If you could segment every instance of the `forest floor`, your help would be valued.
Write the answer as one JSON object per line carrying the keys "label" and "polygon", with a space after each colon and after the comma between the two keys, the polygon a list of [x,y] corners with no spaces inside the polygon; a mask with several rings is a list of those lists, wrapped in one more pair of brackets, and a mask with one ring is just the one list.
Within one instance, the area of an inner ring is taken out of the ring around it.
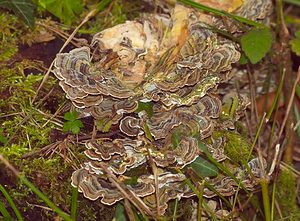
{"label": "forest floor", "polygon": [[[111,206],[103,205],[99,200],[93,201],[86,198],[71,186],[71,176],[86,160],[84,142],[90,138],[95,124],[90,117],[68,121],[65,113],[72,113],[72,103],[65,97],[65,93],[60,87],[57,80],[49,68],[66,41],[70,41],[62,52],[68,52],[75,48],[89,45],[94,34],[111,27],[139,17],[142,12],[154,12],[151,6],[141,1],[125,0],[102,1],[107,3],[81,26],[79,25],[95,7],[99,6],[98,1],[75,1],[81,4],[80,11],[73,5],[69,15],[64,17],[50,7],[46,9],[39,5],[36,10],[34,27],[29,27],[10,10],[0,7],[0,160],[0,220],[61,220],[68,219],[58,211],[72,214],[76,206],[77,220],[130,220],[133,216],[137,220],[148,220],[140,215],[139,210],[133,209],[134,215],[128,213],[128,208],[122,204]],[[300,5],[288,0],[284,7],[279,6],[278,0],[271,16],[271,25],[273,36],[272,48],[264,58],[256,64],[246,63],[237,67],[249,71],[249,78],[243,88],[248,88],[251,103],[245,112],[251,122],[246,122],[246,118],[241,118],[241,124],[250,125],[253,133],[246,138],[250,144],[255,140],[256,131],[260,131],[254,150],[266,158],[269,166],[274,162],[275,170],[253,190],[246,192],[241,190],[238,195],[225,199],[218,196],[214,198],[218,205],[214,213],[225,211],[234,212],[234,220],[299,220],[300,214],[300,124],[300,87],[296,80],[300,73]],[[170,201],[166,214],[161,220],[191,220],[196,202],[211,202],[195,197],[187,199]],[[264,93],[254,94],[261,83],[271,86]],[[34,187],[40,190],[49,201],[37,194]],[[280,20],[277,9],[283,10],[284,19]],[[272,144],[275,139],[280,147],[278,152]],[[225,200],[235,207],[231,208],[220,201]],[[70,37],[76,27],[80,27],[74,37]],[[268,75],[259,75],[259,72],[272,73]],[[290,42],[293,38],[295,44],[292,48]],[[110,132],[117,129],[112,125]],[[27,181],[35,186],[29,187]],[[232,217],[221,219],[229,221]],[[50,206],[57,206],[57,211]],[[70,121],[69,127],[64,129]],[[262,184],[265,180],[269,184]],[[209,220],[218,220],[216,217]],[[286,35],[282,34],[287,29]],[[97,134],[101,137],[101,131]],[[70,220],[76,220],[71,216]],[[265,122],[266,117],[270,120]]]}

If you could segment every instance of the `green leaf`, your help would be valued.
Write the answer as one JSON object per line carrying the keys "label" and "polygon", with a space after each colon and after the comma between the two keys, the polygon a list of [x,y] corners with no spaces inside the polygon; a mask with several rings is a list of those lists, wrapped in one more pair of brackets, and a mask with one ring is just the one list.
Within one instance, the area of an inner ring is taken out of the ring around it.
{"label": "green leaf", "polygon": [[257,28],[250,30],[248,33],[244,34],[241,38],[241,44],[242,48],[246,55],[248,57],[252,64],[255,64],[259,62],[266,54],[270,49],[272,44],[272,34],[270,30],[271,29],[266,28],[260,29],[262,28]]}
{"label": "green leaf", "polygon": [[239,64],[243,65],[248,63],[249,59],[247,57],[244,53],[242,53],[239,61]]}
{"label": "green leaf", "polygon": [[35,26],[34,25],[35,18],[34,15],[35,6],[32,2],[32,0],[0,0],[0,7],[2,7],[11,10],[19,17],[25,22],[25,24],[31,27]]}
{"label": "green leaf", "polygon": [[292,39],[290,42],[291,48],[294,53],[298,56],[300,56],[300,28],[295,34],[296,38]]}
{"label": "green leaf", "polygon": [[153,103],[151,102],[143,102],[139,101],[138,103],[138,107],[135,112],[138,113],[144,110],[147,114],[150,119],[153,115]]}
{"label": "green leaf", "polygon": [[210,177],[217,176],[218,174],[218,168],[213,164],[201,157],[198,157],[195,161],[188,165],[187,167],[191,167],[197,174],[203,177]]}
{"label": "green leaf", "polygon": [[116,207],[115,213],[114,217],[116,221],[127,221],[127,218],[126,218],[124,206],[120,203],[118,203]]}
{"label": "green leaf", "polygon": [[63,127],[63,131],[66,132],[70,131],[74,134],[78,134],[80,131],[80,130],[83,126],[82,122],[79,120],[76,120],[72,121],[68,121],[64,123]]}
{"label": "green leaf", "polygon": [[206,145],[203,143],[199,142],[198,147],[200,148],[198,149],[202,149],[200,150],[206,154],[210,154],[208,149]]}
{"label": "green leaf", "polygon": [[79,114],[78,112],[74,111],[70,112],[68,112],[64,114],[64,119],[68,121],[75,121],[77,118]]}
{"label": "green leaf", "polygon": [[57,17],[63,22],[68,25],[69,25],[73,22],[77,15],[81,13],[83,9],[82,0],[39,0],[39,4],[48,11]]}
{"label": "green leaf", "polygon": [[3,134],[3,128],[0,128],[0,143],[4,144],[8,141],[7,136],[6,138]]}

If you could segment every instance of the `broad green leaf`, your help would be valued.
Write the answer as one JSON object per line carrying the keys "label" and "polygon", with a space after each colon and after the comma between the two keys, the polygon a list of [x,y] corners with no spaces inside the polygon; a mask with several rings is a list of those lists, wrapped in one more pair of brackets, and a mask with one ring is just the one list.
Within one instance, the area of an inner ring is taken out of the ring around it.
{"label": "broad green leaf", "polygon": [[250,30],[248,33],[244,34],[241,38],[241,44],[242,48],[246,55],[248,57],[252,64],[255,64],[259,62],[266,54],[270,49],[272,44],[272,34],[270,30],[271,29],[263,28],[257,28]]}
{"label": "broad green leaf", "polygon": [[64,119],[68,121],[72,121],[76,120],[79,114],[79,113],[75,111],[70,111],[72,112],[68,112],[64,114]]}
{"label": "broad green leaf", "polygon": [[207,147],[204,143],[199,142],[198,146],[199,148],[200,150],[201,148],[201,152],[202,151],[206,154],[210,154]]}
{"label": "broad green leaf", "polygon": [[213,164],[203,158],[199,156],[196,160],[187,166],[187,167],[191,167],[196,173],[197,174],[203,177],[210,177],[217,176],[218,174],[218,168]]}
{"label": "broad green leaf", "polygon": [[70,122],[65,122],[63,125],[63,131],[66,132],[70,131],[72,127],[72,122],[68,121]]}
{"label": "broad green leaf", "polygon": [[82,0],[39,0],[39,4],[48,11],[57,17],[63,22],[68,25],[69,25],[75,20],[76,16],[80,14],[81,13],[83,9]]}
{"label": "broad green leaf", "polygon": [[139,101],[138,103],[138,107],[135,112],[138,113],[144,110],[147,114],[150,119],[153,115],[153,103],[151,102],[143,102]]}
{"label": "broad green leaf", "polygon": [[297,38],[292,39],[290,42],[291,48],[294,53],[298,56],[300,56],[300,29],[295,33],[296,37]]}
{"label": "broad green leaf", "polygon": [[116,207],[114,218],[115,218],[115,221],[127,221],[127,218],[126,218],[124,206],[120,203],[118,203]]}
{"label": "broad green leaf", "polygon": [[0,0],[0,7],[5,8],[11,10],[19,17],[25,22],[25,24],[31,27],[35,26],[34,25],[35,18],[34,15],[35,6],[32,1],[33,0]]}

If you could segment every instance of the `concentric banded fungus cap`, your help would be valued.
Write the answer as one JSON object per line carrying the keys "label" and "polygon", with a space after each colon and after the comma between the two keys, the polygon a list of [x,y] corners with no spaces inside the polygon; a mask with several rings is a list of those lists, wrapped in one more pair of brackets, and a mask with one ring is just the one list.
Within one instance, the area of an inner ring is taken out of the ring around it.
{"label": "concentric banded fungus cap", "polygon": [[139,146],[143,146],[143,142],[137,140],[125,139],[117,139],[113,140],[107,139],[100,139],[96,140],[93,140],[86,143],[88,150],[85,151],[86,156],[92,160],[86,164],[90,170],[94,171],[94,173],[101,173],[101,167],[100,165],[102,161],[108,164],[108,168],[116,174],[122,174],[131,169],[137,167],[146,162],[146,153],[141,153],[136,150],[142,148]]}
{"label": "concentric banded fungus cap", "polygon": [[[72,185],[78,187],[79,191],[83,193],[85,197],[91,200],[95,200],[101,198],[101,203],[108,205],[112,205],[117,202],[123,199],[123,196],[119,190],[113,185],[104,176],[100,176],[96,174],[92,174],[87,171],[84,167],[82,169],[75,171],[72,176]],[[139,197],[143,197],[149,195],[153,193],[155,188],[151,183],[144,183],[138,181],[138,183],[134,185],[126,185],[126,188],[131,191]]]}
{"label": "concentric banded fungus cap", "polygon": [[190,106],[181,107],[173,109],[169,111],[162,109],[156,109],[152,117],[147,121],[151,134],[157,139],[165,138],[172,129],[173,128],[182,124],[189,125],[191,131],[195,130],[200,132],[200,135],[204,138],[210,135],[212,130],[213,126],[212,118],[217,118],[221,111],[221,102],[218,98],[209,96],[204,97],[199,99],[198,102]]}
{"label": "concentric banded fungus cap", "polygon": [[[139,170],[141,165],[145,166],[152,159],[159,172],[158,179],[160,207],[159,214],[164,214],[169,200],[195,195],[184,182],[186,175],[179,173],[175,173],[176,169],[183,169],[202,154],[198,144],[207,141],[214,130],[227,128],[218,119],[222,110],[221,97],[217,95],[218,84],[229,81],[231,66],[241,58],[236,44],[206,28],[212,25],[223,28],[223,20],[176,3],[168,15],[150,15],[147,19],[143,17],[138,21],[130,21],[102,31],[94,36],[91,46],[75,49],[67,53],[58,54],[55,63],[55,75],[60,81],[60,85],[75,107],[85,115],[90,115],[97,121],[115,125],[121,130],[115,137],[87,140],[85,153],[89,160],[82,168],[72,174],[72,185],[77,186],[84,196],[92,200],[100,198],[102,203],[112,205],[124,197],[116,186],[111,183],[102,168],[106,168],[117,178],[120,185],[143,199],[143,201],[156,212],[155,179],[147,168],[134,185],[125,184],[124,178],[135,169]],[[270,1],[256,0],[235,1],[239,4],[231,4],[231,1],[197,0],[199,2],[224,10],[242,15],[252,19],[262,19],[266,16]],[[224,196],[231,196],[237,188],[236,182],[230,177],[220,174],[207,181]],[[226,158],[222,140],[211,140],[208,149],[215,160],[222,161]],[[248,175],[243,178],[244,169],[236,166],[236,175],[249,190],[256,184]],[[153,116],[137,113],[139,101],[151,102],[153,106]],[[248,162],[254,176],[259,177],[263,168],[258,168],[257,160]],[[213,197],[216,193],[205,188],[204,197]],[[239,31],[235,24],[230,25],[234,34]],[[234,116],[231,120],[232,126],[239,116]],[[172,139],[173,135],[178,138],[175,143]],[[223,99],[229,99],[229,95]]]}
{"label": "concentric banded fungus cap", "polygon": [[[186,178],[185,175],[181,174],[174,174],[170,172],[164,172],[166,173],[159,174],[158,178],[159,196],[159,208],[160,214],[164,214],[168,206],[168,204],[167,204],[170,200],[175,199],[188,198],[195,195],[195,193],[189,188],[187,184],[183,184],[183,182]],[[145,204],[155,212],[157,211],[157,206],[155,194],[151,194],[151,195],[144,197],[143,202],[144,200]],[[152,176],[143,176],[138,179],[143,180],[143,183],[154,183],[155,178],[151,175]]]}

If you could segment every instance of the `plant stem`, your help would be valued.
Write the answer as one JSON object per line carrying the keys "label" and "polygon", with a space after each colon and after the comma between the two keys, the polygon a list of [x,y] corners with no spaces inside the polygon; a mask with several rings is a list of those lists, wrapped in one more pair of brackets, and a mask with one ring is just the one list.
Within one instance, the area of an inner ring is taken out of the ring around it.
{"label": "plant stem", "polygon": [[173,214],[172,221],[176,221],[177,220],[176,216],[178,205],[178,198],[175,199],[175,204]]}
{"label": "plant stem", "polygon": [[233,19],[242,23],[256,27],[262,27],[266,28],[266,26],[262,24],[248,19],[225,11],[223,10],[219,10],[208,6],[202,5],[204,4],[197,3],[191,0],[179,0],[177,1],[193,7],[213,14],[217,16],[224,16],[229,17]]}
{"label": "plant stem", "polygon": [[13,220],[13,219],[6,208],[4,204],[0,201],[0,212],[2,215],[5,221],[6,220]]}
{"label": "plant stem", "polygon": [[75,221],[76,221],[76,214],[78,205],[77,201],[78,197],[78,188],[72,187],[72,191],[71,204],[71,219]]}
{"label": "plant stem", "polygon": [[0,190],[10,205],[14,212],[16,216],[19,221],[23,221],[23,220],[22,216],[20,212],[13,201],[9,194],[1,184],[0,185]]}
{"label": "plant stem", "polygon": [[260,181],[261,186],[262,190],[263,203],[264,207],[265,219],[267,221],[271,221],[270,204],[268,189],[268,181],[264,178],[263,177]]}
{"label": "plant stem", "polygon": [[[18,177],[23,184],[24,184],[34,193],[42,200],[55,212],[62,218],[67,221],[73,221],[68,214],[64,212],[58,207],[46,196],[37,188],[23,175],[17,170],[0,154],[0,161],[1,161]],[[18,220],[23,220],[22,217]]]}

